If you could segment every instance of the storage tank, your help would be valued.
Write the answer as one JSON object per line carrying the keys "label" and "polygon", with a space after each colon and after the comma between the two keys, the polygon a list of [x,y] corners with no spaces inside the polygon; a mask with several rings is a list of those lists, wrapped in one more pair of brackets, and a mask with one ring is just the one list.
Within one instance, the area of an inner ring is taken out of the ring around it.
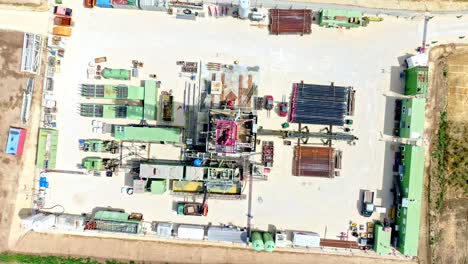
{"label": "storage tank", "polygon": [[243,19],[247,19],[249,17],[250,9],[250,0],[239,0],[239,6],[238,8],[239,18]]}
{"label": "storage tank", "polygon": [[32,227],[33,231],[43,231],[48,229],[54,226],[55,225],[56,217],[55,215],[51,214],[42,218],[35,220]]}
{"label": "storage tank", "polygon": [[157,11],[167,11],[168,7],[168,3],[164,0],[138,0],[139,5],[140,9],[144,10]]}
{"label": "storage tank", "polygon": [[30,216],[26,218],[21,220],[21,224],[23,228],[30,230],[34,227],[33,226],[34,221],[38,220],[45,217],[45,215],[41,213],[37,214],[35,214]]}
{"label": "storage tank", "polygon": [[255,251],[260,251],[264,250],[264,245],[263,241],[262,236],[259,232],[252,232],[251,236],[252,246]]}
{"label": "storage tank", "polygon": [[266,232],[264,232],[263,235],[263,239],[265,250],[268,252],[273,252],[275,248],[275,243],[271,234],[272,233]]}

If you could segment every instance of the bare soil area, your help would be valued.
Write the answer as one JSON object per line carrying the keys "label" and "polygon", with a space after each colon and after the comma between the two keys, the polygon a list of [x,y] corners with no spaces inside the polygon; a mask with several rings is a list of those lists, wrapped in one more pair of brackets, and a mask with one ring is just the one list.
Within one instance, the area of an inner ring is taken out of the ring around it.
{"label": "bare soil area", "polygon": [[250,248],[246,249],[234,248],[226,246],[214,246],[173,242],[147,241],[131,239],[124,239],[97,237],[90,237],[56,234],[34,233],[30,232],[18,242],[15,251],[35,254],[66,255],[85,257],[90,257],[103,260],[109,259],[109,256],[125,256],[125,260],[149,263],[202,263],[207,264],[216,263],[306,263],[335,264],[339,263],[360,264],[368,264],[415,263],[413,260],[389,259],[355,256],[345,256],[326,254],[302,253],[277,251],[273,253],[261,252],[255,252]]}
{"label": "bare soil area", "polygon": [[[431,50],[431,87],[428,100],[428,106],[427,121],[431,123],[426,134],[429,136],[431,159],[425,170],[428,175],[429,196],[427,196],[429,203],[429,235],[423,243],[430,244],[431,251],[427,252],[427,258],[433,263],[467,263],[467,246],[468,198],[467,194],[468,164],[468,136],[466,132],[468,128],[468,111],[467,107],[468,81],[468,45],[444,45]],[[440,148],[442,142],[445,147],[443,151]],[[436,159],[442,152],[443,158]],[[446,111],[446,118],[440,115]],[[442,123],[446,123],[445,130],[443,127]],[[443,168],[439,167],[442,161]]]}
{"label": "bare soil area", "polygon": [[[20,110],[22,105],[23,89],[25,89],[28,75],[20,72],[21,56],[23,41],[23,33],[17,32],[0,31],[0,81],[0,113],[0,209],[0,251],[5,250],[8,244],[8,240],[15,207],[16,199],[19,187],[19,177],[25,168],[31,169],[35,164],[25,164],[25,156],[30,155],[35,155],[35,149],[37,134],[37,129],[31,129],[32,126],[26,127],[21,124],[20,117]],[[23,155],[24,156],[20,157],[5,154],[5,148],[8,132],[10,126],[26,128],[28,130]],[[38,113],[42,88],[42,78],[37,77],[35,80],[35,88],[31,113]]]}

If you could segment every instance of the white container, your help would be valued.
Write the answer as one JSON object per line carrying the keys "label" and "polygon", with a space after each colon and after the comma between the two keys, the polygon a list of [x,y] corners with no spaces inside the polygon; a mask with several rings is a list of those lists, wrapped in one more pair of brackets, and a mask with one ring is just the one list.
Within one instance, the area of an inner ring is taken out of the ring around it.
{"label": "white container", "polygon": [[418,66],[427,66],[428,64],[428,54],[426,53],[422,53],[413,56],[406,59],[406,61],[408,68],[410,68]]}
{"label": "white container", "polygon": [[304,247],[309,247],[307,248],[316,247],[320,247],[320,238],[319,234],[312,232],[293,232],[293,246]]}
{"label": "white container", "polygon": [[56,217],[55,215],[51,214],[49,215],[48,215],[35,221],[34,221],[32,229],[34,230],[32,231],[44,231],[48,229],[49,229],[55,225]]}
{"label": "white container", "polygon": [[205,231],[204,226],[186,225],[180,225],[178,229],[177,237],[179,238],[186,239],[199,240],[203,240]]}
{"label": "white container", "polygon": [[239,5],[238,10],[239,18],[243,19],[247,19],[249,17],[250,9],[250,0],[239,0]]}
{"label": "white container", "polygon": [[173,225],[169,223],[158,223],[157,228],[157,234],[158,236],[168,238],[172,236],[172,233]]}
{"label": "white container", "polygon": [[26,229],[29,230],[31,230],[33,227],[34,220],[35,221],[45,217],[45,215],[41,213],[38,214],[32,215],[26,218],[21,220],[21,226]]}

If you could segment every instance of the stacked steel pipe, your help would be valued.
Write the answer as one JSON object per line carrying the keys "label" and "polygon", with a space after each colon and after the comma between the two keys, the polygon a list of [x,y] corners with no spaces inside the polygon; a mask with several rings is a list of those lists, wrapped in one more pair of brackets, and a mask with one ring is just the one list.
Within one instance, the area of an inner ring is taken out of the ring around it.
{"label": "stacked steel pipe", "polygon": [[277,34],[275,35],[284,34],[311,34],[312,10],[302,9],[270,9],[269,11],[270,23],[269,28],[271,34]]}
{"label": "stacked steel pipe", "polygon": [[352,89],[351,87],[325,86],[326,85],[315,85],[300,83],[293,84],[293,93],[289,121],[292,123],[297,123],[344,126],[344,118],[348,111],[348,100],[349,94]]}

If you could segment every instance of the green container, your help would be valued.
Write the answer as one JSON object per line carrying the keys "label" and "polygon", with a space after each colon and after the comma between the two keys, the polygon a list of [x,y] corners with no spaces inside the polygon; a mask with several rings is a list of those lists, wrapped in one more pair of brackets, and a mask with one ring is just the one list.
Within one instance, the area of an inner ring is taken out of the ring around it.
{"label": "green container", "polygon": [[286,122],[282,124],[282,128],[284,129],[289,128],[290,124],[287,122]]}
{"label": "green container", "polygon": [[131,72],[130,70],[120,69],[103,68],[101,75],[106,79],[111,79],[126,80],[130,80]]}
{"label": "green container", "polygon": [[269,252],[273,252],[275,248],[275,243],[272,236],[269,232],[265,232],[264,234],[263,232],[263,239],[264,243],[265,251]]}
{"label": "green container", "polygon": [[264,245],[263,241],[262,236],[259,232],[252,232],[251,236],[252,246],[255,251],[260,251],[264,250]]}

